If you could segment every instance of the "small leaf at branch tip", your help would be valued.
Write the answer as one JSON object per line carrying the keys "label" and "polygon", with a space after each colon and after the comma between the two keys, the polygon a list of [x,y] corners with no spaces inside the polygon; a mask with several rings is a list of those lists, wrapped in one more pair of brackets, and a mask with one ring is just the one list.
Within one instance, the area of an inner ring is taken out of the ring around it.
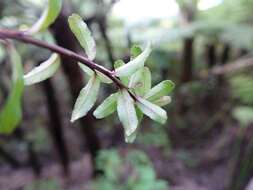
{"label": "small leaf at branch tip", "polygon": [[119,59],[120,60],[116,60],[114,63],[114,69],[116,69],[126,64],[125,63],[123,60]]}
{"label": "small leaf at branch tip", "polygon": [[58,54],[54,53],[55,54],[52,54],[50,58],[44,62],[39,65],[40,66],[36,67],[24,76],[24,82],[26,86],[31,85],[45,80],[53,76],[59,67],[60,65],[60,57]]}
{"label": "small leaf at branch tip", "polygon": [[69,26],[71,30],[72,31],[82,47],[83,47],[87,55],[90,60],[94,60],[94,59],[96,55],[96,44],[94,39],[87,25],[80,16],[76,14],[72,14],[68,19]]}
{"label": "small leaf at branch tip", "polygon": [[137,100],[137,105],[138,107],[142,112],[153,120],[159,123],[164,124],[167,120],[167,115],[166,111],[161,108],[158,106],[140,97],[138,97]]}
{"label": "small leaf at branch tip", "polygon": [[142,52],[142,50],[140,46],[136,45],[135,45],[131,47],[131,60],[135,58],[141,54]]}
{"label": "small leaf at branch tip", "polygon": [[48,0],[47,6],[43,13],[42,14],[37,22],[28,30],[27,29],[27,33],[32,34],[33,34],[37,33],[46,29],[55,21],[59,14],[61,10],[62,4],[62,0]]}
{"label": "small leaf at branch tip", "polygon": [[90,79],[85,87],[81,90],[79,95],[74,106],[73,112],[72,113],[71,122],[73,122],[78,119],[86,115],[91,108],[92,108],[95,103],[97,99],[98,94],[100,85],[100,81],[97,76],[97,75],[94,74]]}
{"label": "small leaf at branch tip", "polygon": [[134,133],[137,128],[138,124],[138,119],[136,113],[134,104],[134,100],[132,98],[129,94],[127,90],[124,89],[120,91],[119,94],[117,102],[117,110],[119,118],[124,128],[125,132],[126,135],[129,136],[133,133]]}
{"label": "small leaf at branch tip", "polygon": [[116,76],[120,77],[125,76],[129,76],[136,72],[136,71],[144,66],[146,60],[150,54],[151,52],[151,45],[149,42],[148,44],[144,51],[134,59],[129,62],[126,64],[116,69],[115,72]]}

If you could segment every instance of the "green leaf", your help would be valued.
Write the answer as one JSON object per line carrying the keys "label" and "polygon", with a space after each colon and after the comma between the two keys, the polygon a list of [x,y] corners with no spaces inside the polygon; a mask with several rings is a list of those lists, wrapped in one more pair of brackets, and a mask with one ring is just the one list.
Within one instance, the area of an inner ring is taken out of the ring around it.
{"label": "green leaf", "polygon": [[166,81],[163,81],[158,84],[149,91],[144,97],[146,99],[151,102],[155,101],[161,97],[167,95],[173,90],[175,86],[173,82],[169,80],[164,80]]}
{"label": "green leaf", "polygon": [[100,85],[100,81],[97,76],[97,75],[94,74],[90,79],[85,87],[81,90],[79,95],[77,99],[72,113],[71,122],[73,122],[81,117],[85,116],[87,113],[93,106],[94,105],[98,95]]}
{"label": "green leaf", "polygon": [[122,89],[119,93],[119,94],[117,102],[117,110],[119,118],[119,119],[123,125],[123,128],[124,126],[126,136],[130,136],[136,129],[138,125],[138,121],[135,109],[134,102],[134,101],[127,91],[127,90]]}
{"label": "green leaf", "polygon": [[94,75],[94,71],[82,63],[78,62],[79,67],[88,75],[90,76]]}
{"label": "green leaf", "polygon": [[169,96],[163,96],[153,102],[155,104],[159,106],[164,106],[170,103],[171,101],[171,97]]}
{"label": "green leaf", "polygon": [[25,75],[24,76],[24,81],[25,85],[31,85],[45,80],[49,78],[54,75],[58,68],[59,68],[60,64],[60,58],[58,54],[54,53],[55,54],[52,54],[50,58],[44,62],[42,63],[37,67],[36,67],[31,71]]}
{"label": "green leaf", "polygon": [[54,22],[60,13],[62,5],[62,0],[48,0],[47,6],[46,8],[39,19],[28,31],[28,33],[33,34],[37,33],[46,29]]}
{"label": "green leaf", "polygon": [[131,49],[131,60],[135,58],[141,54],[142,52],[142,50],[140,46],[136,45],[134,45]]}
{"label": "green leaf", "polygon": [[8,49],[10,57],[12,68],[12,86],[10,94],[8,97],[6,102],[1,112],[0,113],[0,133],[9,134],[15,129],[20,122],[22,118],[22,109],[21,104],[24,86],[23,75],[23,70],[20,56],[13,46],[9,46]]}
{"label": "green leaf", "polygon": [[242,127],[247,127],[249,124],[253,122],[253,109],[252,107],[244,106],[240,106],[242,107],[237,107],[233,112],[234,117],[244,126]]}
{"label": "green leaf", "polygon": [[128,143],[133,143],[135,140],[137,136],[137,130],[130,135],[129,136],[125,134],[125,142]]}
{"label": "green leaf", "polygon": [[[137,127],[137,131],[136,129],[132,134],[128,136],[129,135],[124,134],[126,144],[127,143],[133,143],[137,136],[138,129]],[[143,114],[141,110],[137,107],[135,107],[137,117],[138,121],[138,124],[139,126],[143,118]]]}
{"label": "green leaf", "polygon": [[76,14],[72,14],[68,19],[69,25],[70,28],[81,45],[84,49],[87,55],[90,60],[94,60],[94,59],[96,55],[96,46],[95,41],[92,36],[90,31],[87,25],[80,16]]}
{"label": "green leaf", "polygon": [[114,63],[114,69],[116,69],[124,65],[125,65],[124,61],[120,59],[118,61],[117,59]]}
{"label": "green leaf", "polygon": [[[127,143],[133,143],[136,138],[138,130],[138,128],[137,126],[137,130],[133,131],[135,132],[133,133],[132,134],[128,136],[129,135],[124,134],[126,144]],[[141,110],[137,107],[135,107],[137,117],[138,121],[138,124],[139,126],[143,118],[143,114]]]}
{"label": "green leaf", "polygon": [[134,59],[129,62],[126,64],[120,67],[115,70],[115,75],[119,77],[124,76],[129,76],[134,73],[139,69],[143,67],[146,60],[150,54],[151,52],[151,46],[149,43],[148,45],[142,53]]}
{"label": "green leaf", "polygon": [[151,88],[151,75],[150,70],[146,67],[140,69],[130,77],[129,87],[134,89],[134,92],[140,96],[144,96]]}
{"label": "green leaf", "polygon": [[[112,83],[112,80],[108,77],[102,73],[98,71],[96,71],[96,73],[101,82],[109,84]],[[85,65],[81,63],[78,63],[78,64],[83,71],[90,76],[92,76],[94,73],[94,71]]]}
{"label": "green leaf", "polygon": [[137,105],[138,107],[142,112],[153,120],[158,122],[162,124],[164,124],[165,123],[167,119],[167,115],[166,111],[161,108],[158,106],[140,97],[138,97],[137,101]]}
{"label": "green leaf", "polygon": [[100,119],[108,116],[114,112],[116,111],[117,107],[117,101],[118,93],[114,93],[116,94],[113,94],[106,98],[101,105],[97,107],[98,108],[94,111],[93,115],[98,119]]}
{"label": "green leaf", "polygon": [[[114,69],[116,69],[126,64],[124,62],[123,60],[118,60],[116,61],[115,61],[114,65]],[[127,86],[128,86],[129,81],[129,77],[119,77],[123,84]]]}
{"label": "green leaf", "polygon": [[143,114],[141,110],[137,107],[135,107],[136,111],[136,113],[138,120],[139,126],[143,118]]}

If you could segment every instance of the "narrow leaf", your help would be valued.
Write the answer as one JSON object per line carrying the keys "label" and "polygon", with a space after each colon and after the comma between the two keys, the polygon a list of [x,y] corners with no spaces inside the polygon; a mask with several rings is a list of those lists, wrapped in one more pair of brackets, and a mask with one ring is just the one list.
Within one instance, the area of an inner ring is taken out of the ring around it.
{"label": "narrow leaf", "polygon": [[46,0],[48,1],[46,9],[44,11],[39,19],[28,31],[30,34],[34,34],[38,32],[42,31],[46,29],[55,21],[59,14],[61,10],[62,4],[62,0]]}
{"label": "narrow leaf", "polygon": [[138,97],[137,105],[138,107],[142,112],[153,120],[158,122],[162,124],[164,124],[165,123],[167,119],[167,115],[166,111],[161,108],[158,106],[142,98]]}
{"label": "narrow leaf", "polygon": [[114,112],[116,111],[117,107],[117,100],[118,94],[116,93],[114,94],[113,94],[106,98],[101,105],[100,104],[94,112],[93,115],[98,119],[100,119],[108,116]]}
{"label": "narrow leaf", "polygon": [[139,69],[143,67],[146,60],[150,54],[151,52],[151,46],[149,43],[148,45],[142,53],[134,59],[129,62],[126,64],[120,67],[115,70],[115,75],[119,77],[122,76],[129,76],[134,73]]}
{"label": "narrow leaf", "polygon": [[150,70],[146,67],[140,69],[130,77],[129,87],[133,89],[136,94],[140,96],[144,96],[151,88],[151,75]]}
{"label": "narrow leaf", "polygon": [[[118,60],[116,61],[115,61],[114,65],[114,69],[116,69],[126,64],[124,62],[123,60]],[[119,77],[123,84],[127,86],[128,86],[129,81],[129,77]]]}
{"label": "narrow leaf", "polygon": [[31,71],[25,75],[24,76],[24,81],[25,85],[31,85],[45,80],[49,78],[54,75],[58,68],[59,68],[60,64],[60,58],[58,54],[54,53],[55,54],[52,54],[50,58],[44,62],[42,63],[37,67],[36,67]]}
{"label": "narrow leaf", "polygon": [[81,69],[88,75],[90,76],[94,75],[94,71],[82,63],[79,62],[78,64]]}
{"label": "narrow leaf", "polygon": [[163,96],[167,95],[173,90],[175,86],[173,82],[169,80],[164,80],[166,81],[163,81],[158,84],[154,87],[144,96],[147,100],[152,102],[158,99]]}
{"label": "narrow leaf", "polygon": [[[100,79],[101,82],[109,84],[112,83],[112,80],[108,77],[102,73],[98,71],[96,71],[97,74],[99,79]],[[85,65],[81,63],[78,63],[78,64],[83,71],[90,76],[92,76],[94,73],[94,71]]]}
{"label": "narrow leaf", "polygon": [[170,103],[171,101],[171,97],[169,96],[163,96],[153,102],[155,104],[159,106],[164,106]]}
{"label": "narrow leaf", "polygon": [[92,36],[90,31],[87,25],[80,16],[76,14],[72,14],[68,19],[69,25],[70,28],[81,45],[84,49],[89,59],[92,60],[95,58],[96,52],[96,46],[95,41]]}
{"label": "narrow leaf", "polygon": [[77,99],[72,113],[71,122],[73,122],[81,117],[85,116],[87,113],[93,106],[94,105],[97,98],[100,85],[100,82],[97,76],[98,75],[93,75],[90,79],[85,87],[81,90],[79,95]]}
{"label": "narrow leaf", "polygon": [[23,79],[23,70],[22,66],[21,59],[18,53],[15,49],[14,47],[10,46],[8,49],[10,57],[12,68],[12,86],[10,94],[8,97],[6,102],[1,112],[0,113],[0,133],[9,134],[14,131],[14,130],[18,125],[20,122],[22,118],[22,112],[21,101],[23,93],[24,84]]}
{"label": "narrow leaf", "polygon": [[143,118],[143,113],[136,105],[135,110],[136,108],[136,113],[138,120],[138,121],[139,126]]}
{"label": "narrow leaf", "polygon": [[125,142],[128,143],[133,143],[135,141],[137,134],[137,129],[135,132],[130,135],[129,136],[125,134],[124,137],[125,135]]}
{"label": "narrow leaf", "polygon": [[138,121],[134,105],[134,101],[127,91],[125,90],[121,90],[119,93],[118,99],[117,102],[117,110],[119,118],[119,119],[123,125],[125,132],[126,135],[129,136],[135,131],[138,125]]}

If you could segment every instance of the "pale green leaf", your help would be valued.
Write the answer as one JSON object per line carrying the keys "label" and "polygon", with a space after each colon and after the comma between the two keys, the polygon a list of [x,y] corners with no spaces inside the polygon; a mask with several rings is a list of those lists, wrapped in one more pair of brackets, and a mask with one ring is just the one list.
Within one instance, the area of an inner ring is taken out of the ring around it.
{"label": "pale green leaf", "polygon": [[62,4],[62,0],[47,0],[47,6],[46,8],[39,19],[28,31],[30,34],[34,34],[38,32],[42,31],[46,29],[55,21],[59,14],[61,10]]}
{"label": "pale green leaf", "polygon": [[[127,143],[133,143],[136,138],[138,130],[138,126],[137,129],[132,133],[132,134],[128,136],[129,135],[124,134],[126,144]],[[139,126],[143,118],[143,114],[141,110],[137,107],[135,107],[137,117],[138,121],[138,125]]]}
{"label": "pale green leaf", "polygon": [[129,87],[133,89],[136,94],[140,96],[144,96],[151,88],[151,75],[150,70],[146,67],[140,69],[130,77]]}
{"label": "pale green leaf", "polygon": [[130,135],[129,136],[125,134],[124,137],[125,135],[125,142],[128,143],[133,143],[135,141],[137,134],[137,130]]}
{"label": "pale green leaf", "polygon": [[165,123],[167,119],[167,115],[166,111],[161,108],[158,106],[140,97],[138,97],[137,104],[138,107],[142,112],[153,120],[158,122],[162,124],[164,124]]}
{"label": "pale green leaf", "polygon": [[[96,71],[96,73],[101,82],[109,84],[112,83],[112,80],[108,77],[102,73],[98,71]],[[78,63],[78,64],[83,71],[90,76],[92,76],[94,73],[94,71],[85,65],[81,63]]]}
{"label": "pale green leaf", "polygon": [[168,95],[174,88],[175,86],[173,82],[169,80],[166,80],[161,82],[155,86],[144,96],[147,100],[152,102],[155,101],[161,97],[164,96]]}
{"label": "pale green leaf", "polygon": [[79,67],[89,76],[90,76],[94,75],[94,71],[82,63],[78,62]]}
{"label": "pale green leaf", "polygon": [[127,90],[122,89],[119,93],[119,94],[117,102],[117,110],[119,118],[119,119],[123,125],[125,132],[126,135],[129,136],[135,131],[138,125],[138,121],[135,109],[134,102],[134,101],[127,91]]}
{"label": "pale green leaf", "polygon": [[45,80],[49,78],[54,75],[58,68],[59,68],[60,64],[60,57],[58,54],[54,53],[55,54],[52,54],[50,58],[44,62],[42,63],[37,67],[36,67],[24,76],[24,81],[25,85],[31,85]]}
{"label": "pale green leaf", "polygon": [[169,96],[163,96],[158,99],[152,102],[153,103],[159,106],[164,106],[170,103],[171,103],[171,97]]}
{"label": "pale green leaf", "polygon": [[117,101],[118,93],[114,93],[116,94],[113,94],[106,98],[96,109],[93,114],[97,119],[100,119],[108,116],[114,112],[116,111],[117,107]]}
{"label": "pale green leaf", "polygon": [[129,76],[134,73],[139,69],[143,67],[146,60],[150,54],[151,52],[151,46],[149,43],[148,45],[143,52],[134,59],[129,62],[126,64],[120,67],[115,70],[115,75],[119,77],[124,76]]}
{"label": "pale green leaf", "polygon": [[80,16],[76,14],[72,14],[68,19],[69,25],[70,28],[81,45],[84,49],[89,59],[92,60],[95,58],[96,54],[96,46],[94,38],[93,38],[89,29],[87,25]]}
{"label": "pale green leaf", "polygon": [[9,134],[17,127],[20,122],[22,118],[22,108],[21,104],[23,92],[24,85],[23,76],[23,69],[20,56],[14,47],[10,46],[8,49],[10,57],[12,68],[12,86],[10,94],[7,99],[6,103],[4,104],[3,108],[0,113],[0,133]]}
{"label": "pale green leaf", "polygon": [[[114,69],[116,69],[126,64],[124,62],[123,60],[118,60],[116,61],[115,61],[114,65]],[[123,84],[127,86],[128,86],[129,82],[129,77],[119,77]]]}
{"label": "pale green leaf", "polygon": [[100,81],[97,76],[98,75],[93,75],[90,79],[85,87],[81,90],[79,95],[77,99],[72,113],[71,122],[73,122],[81,117],[85,116],[87,113],[93,106],[94,105],[98,95],[100,85]]}

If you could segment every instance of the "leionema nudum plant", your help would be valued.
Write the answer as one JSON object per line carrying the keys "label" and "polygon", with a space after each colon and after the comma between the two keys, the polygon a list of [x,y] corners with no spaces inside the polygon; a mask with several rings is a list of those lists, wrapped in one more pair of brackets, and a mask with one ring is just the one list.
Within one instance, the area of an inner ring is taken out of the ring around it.
{"label": "leionema nudum plant", "polygon": [[[153,120],[162,124],[166,123],[167,117],[167,112],[161,108],[171,102],[171,98],[167,95],[174,89],[174,82],[167,80],[161,82],[155,86],[151,88],[151,73],[145,63],[151,52],[151,46],[149,42],[143,51],[139,46],[134,46],[131,50],[131,58],[129,62],[125,63],[121,60],[116,61],[114,65],[114,70],[109,70],[93,61],[96,55],[96,44],[88,27],[80,16],[76,14],[72,14],[68,19],[69,27],[84,50],[87,56],[83,56],[62,47],[39,40],[35,38],[36,34],[43,32],[55,21],[60,12],[62,4],[62,0],[48,0],[47,7],[37,22],[31,27],[25,30],[19,31],[0,29],[0,39],[7,44],[7,51],[9,55],[12,66],[13,77],[12,78],[12,88],[8,98],[0,113],[0,133],[10,133],[15,129],[22,118],[21,100],[23,93],[23,89],[25,85],[32,85],[47,79],[54,75],[61,63],[60,58],[68,57],[74,60],[89,77],[87,84],[81,91],[75,103],[71,118],[71,123],[86,115],[94,105],[98,96],[101,83],[109,84],[113,83],[118,87],[118,91],[112,94],[103,101],[95,110],[93,114],[98,120],[106,117],[117,111],[119,119],[124,128],[126,142],[133,142],[136,136],[137,129],[140,124],[144,114]],[[50,58],[24,75],[21,61],[21,57],[9,40],[14,40],[44,48],[53,52]]]}

